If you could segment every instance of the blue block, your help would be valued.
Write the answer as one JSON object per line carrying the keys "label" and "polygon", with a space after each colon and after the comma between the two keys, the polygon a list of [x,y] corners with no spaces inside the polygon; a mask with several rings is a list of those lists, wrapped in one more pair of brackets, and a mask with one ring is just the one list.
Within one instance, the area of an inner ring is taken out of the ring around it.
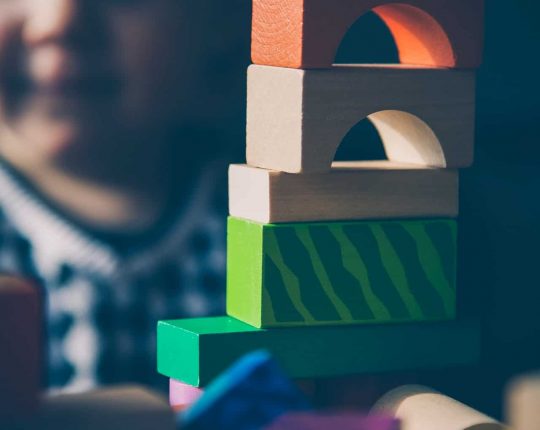
{"label": "blue block", "polygon": [[266,351],[257,351],[244,356],[206,388],[202,397],[189,409],[179,416],[178,423],[180,428],[190,430],[256,430],[266,426],[285,413],[296,411],[303,411],[311,409],[310,405],[305,397]]}

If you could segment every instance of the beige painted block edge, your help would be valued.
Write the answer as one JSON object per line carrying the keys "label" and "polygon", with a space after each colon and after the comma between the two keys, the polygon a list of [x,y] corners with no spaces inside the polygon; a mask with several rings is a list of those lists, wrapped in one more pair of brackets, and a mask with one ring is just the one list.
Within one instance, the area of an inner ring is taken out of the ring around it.
{"label": "beige painted block edge", "polygon": [[263,223],[273,223],[319,221],[406,218],[456,217],[459,212],[459,174],[456,170],[422,168],[418,166],[382,161],[378,162],[334,163],[335,168],[329,172],[304,174],[290,174],[243,165],[231,165],[229,171],[229,209],[232,216]]}

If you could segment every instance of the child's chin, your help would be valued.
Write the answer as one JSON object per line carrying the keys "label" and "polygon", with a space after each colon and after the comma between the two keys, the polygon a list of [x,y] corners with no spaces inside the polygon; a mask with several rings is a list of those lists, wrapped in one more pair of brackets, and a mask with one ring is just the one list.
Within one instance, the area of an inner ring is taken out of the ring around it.
{"label": "child's chin", "polygon": [[23,139],[31,151],[35,151],[35,156],[53,162],[66,156],[71,152],[75,150],[80,143],[83,134],[82,129],[76,122],[66,120],[60,121],[43,121],[37,120],[35,121],[26,121],[19,130],[23,137]]}

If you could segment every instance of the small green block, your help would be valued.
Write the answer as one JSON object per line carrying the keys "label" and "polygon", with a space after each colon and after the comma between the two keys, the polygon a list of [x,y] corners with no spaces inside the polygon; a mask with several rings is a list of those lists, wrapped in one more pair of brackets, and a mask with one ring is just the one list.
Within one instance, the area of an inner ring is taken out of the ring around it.
{"label": "small green block", "polygon": [[256,349],[268,349],[292,378],[328,377],[342,375],[433,368],[470,364],[479,359],[480,332],[478,323],[467,321],[457,321],[428,324],[378,325],[362,325],[288,328],[267,330],[256,328],[230,317],[217,317],[201,319],[162,321],[158,324],[158,372],[166,376],[194,386],[205,386],[241,356]]}
{"label": "small green block", "polygon": [[228,226],[227,314],[259,328],[305,326],[438,321],[454,319],[456,312],[456,259],[457,223],[451,219],[405,220],[274,224],[262,224],[230,217]]}

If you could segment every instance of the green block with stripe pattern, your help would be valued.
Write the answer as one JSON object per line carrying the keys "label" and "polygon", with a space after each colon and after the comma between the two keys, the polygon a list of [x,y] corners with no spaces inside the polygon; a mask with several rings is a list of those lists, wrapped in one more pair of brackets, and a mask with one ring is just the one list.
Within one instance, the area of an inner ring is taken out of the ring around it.
{"label": "green block with stripe pattern", "polygon": [[259,328],[351,324],[435,321],[454,319],[456,311],[456,255],[457,223],[449,219],[273,224],[262,224],[230,217],[228,223],[227,314]]}

